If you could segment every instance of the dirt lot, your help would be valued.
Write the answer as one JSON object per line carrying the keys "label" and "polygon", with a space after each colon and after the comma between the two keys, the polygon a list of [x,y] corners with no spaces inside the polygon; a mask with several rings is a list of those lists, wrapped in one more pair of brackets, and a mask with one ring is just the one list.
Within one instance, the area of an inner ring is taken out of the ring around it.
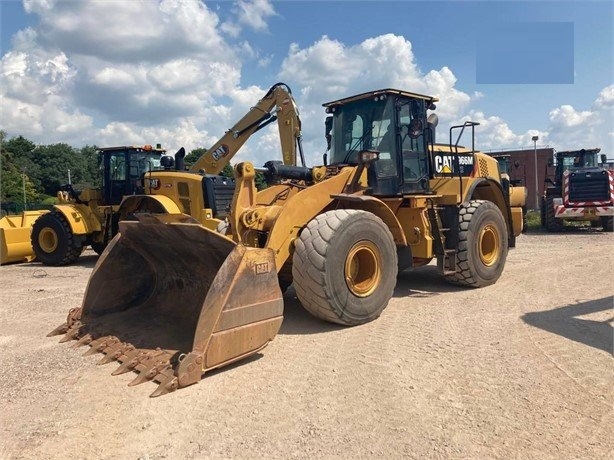
{"label": "dirt lot", "polygon": [[612,349],[614,238],[596,230],[556,235],[524,234],[510,253],[505,271],[497,285],[478,290],[457,289],[440,280],[433,265],[400,275],[394,298],[378,320],[357,328],[341,328],[312,319],[296,302],[292,288],[286,294],[286,315],[280,334],[259,356],[208,375],[200,383],[159,398],[147,397],[156,388],[153,383],[127,387],[134,374],[110,375],[117,365],[95,366],[101,355],[82,357],[81,352],[44,335],[64,320],[68,309],[79,304],[96,257],[88,251],[76,266],[55,269],[34,263],[0,267],[1,298],[0,315],[0,394],[0,458],[87,458],[312,457],[468,457],[611,458],[614,447],[614,371]]}

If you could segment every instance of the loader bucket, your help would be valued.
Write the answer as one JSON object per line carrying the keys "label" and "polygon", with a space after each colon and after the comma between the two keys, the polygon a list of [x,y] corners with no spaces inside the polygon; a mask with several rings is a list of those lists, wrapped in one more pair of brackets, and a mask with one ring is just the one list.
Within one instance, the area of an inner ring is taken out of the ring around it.
{"label": "loader bucket", "polygon": [[18,262],[29,262],[35,259],[35,255],[31,243],[31,234],[32,226],[37,218],[48,211],[44,210],[42,211],[24,211],[21,215],[7,216],[0,218],[0,265]]}
{"label": "loader bucket", "polygon": [[87,345],[91,347],[85,354],[104,353],[101,364],[115,360],[121,363],[114,375],[131,371],[140,372],[131,385],[151,380],[161,384],[151,396],[157,396],[199,381],[205,371],[223,366],[257,352],[267,345],[277,334],[283,318],[283,303],[272,250],[246,247],[204,227],[189,216],[168,214],[164,215],[142,215],[135,221],[120,222],[120,232],[107,247],[99,259],[89,280],[82,306],[70,311],[66,322],[48,335],[66,334],[62,340],[78,339],[76,346]]}

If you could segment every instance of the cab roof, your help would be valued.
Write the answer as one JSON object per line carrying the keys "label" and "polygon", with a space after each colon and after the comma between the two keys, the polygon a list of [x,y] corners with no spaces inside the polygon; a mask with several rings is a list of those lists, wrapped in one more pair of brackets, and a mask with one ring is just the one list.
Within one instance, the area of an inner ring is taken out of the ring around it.
{"label": "cab roof", "polygon": [[140,146],[126,146],[104,147],[96,149],[101,152],[127,150],[146,151],[159,152],[163,153],[167,150],[162,148],[157,148],[150,145],[142,145]]}
{"label": "cab roof", "polygon": [[430,96],[405,91],[401,90],[388,88],[389,89],[383,89],[371,91],[352,96],[322,104],[325,107],[329,107],[346,104],[355,101],[374,97],[382,95],[388,95],[401,96],[409,98],[420,99],[430,102],[437,102],[440,100],[436,97]]}
{"label": "cab roof", "polygon": [[598,153],[602,150],[599,148],[593,148],[591,149],[582,149],[566,151],[557,151],[556,153],[557,155],[568,156],[574,156],[583,152],[586,153]]}

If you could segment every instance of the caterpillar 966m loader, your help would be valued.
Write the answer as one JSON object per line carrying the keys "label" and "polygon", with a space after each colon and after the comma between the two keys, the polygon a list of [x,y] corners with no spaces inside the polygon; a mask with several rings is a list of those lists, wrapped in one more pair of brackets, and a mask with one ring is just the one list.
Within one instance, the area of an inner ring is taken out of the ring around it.
{"label": "caterpillar 966m loader", "polygon": [[[14,261],[36,259],[46,265],[65,265],[75,262],[85,247],[89,244],[99,255],[118,230],[118,222],[137,213],[147,212],[188,214],[209,228],[215,229],[226,216],[226,209],[231,202],[235,181],[218,175],[250,137],[265,126],[277,120],[284,164],[296,165],[297,148],[304,166],[298,110],[289,87],[281,82],[271,87],[264,97],[187,171],[184,165],[185,150],[181,148],[174,157],[162,155],[166,152],[160,148],[125,146],[99,149],[103,170],[103,189],[74,190],[69,184],[58,192],[58,203],[51,212],[42,216],[19,231],[9,230],[6,259]],[[3,252],[2,263],[6,260]]]}
{"label": "caterpillar 966m loader", "polygon": [[[82,305],[70,311],[66,322],[50,334],[65,334],[62,341],[77,339],[77,345],[90,345],[87,354],[103,353],[102,363],[116,360],[121,364],[113,374],[138,371],[134,384],[152,380],[160,383],[152,397],[198,382],[206,371],[226,365],[262,350],[276,335],[283,320],[283,299],[278,276],[284,273],[290,276],[301,304],[318,318],[344,325],[357,325],[376,319],[390,301],[399,269],[422,266],[436,258],[443,277],[453,283],[476,288],[495,283],[502,273],[508,251],[522,227],[522,209],[510,206],[507,190],[502,185],[496,159],[457,144],[462,133],[478,124],[469,122],[451,129],[449,144],[435,144],[436,115],[427,116],[437,98],[385,88],[324,104],[328,113],[326,132],[329,143],[328,164],[311,168],[268,162],[264,167],[270,186],[258,193],[254,181],[256,170],[249,161],[235,166],[236,185],[225,235],[210,229],[186,214],[139,214],[136,220],[119,221],[120,232],[111,242],[93,270]],[[451,137],[460,131],[455,144]]]}

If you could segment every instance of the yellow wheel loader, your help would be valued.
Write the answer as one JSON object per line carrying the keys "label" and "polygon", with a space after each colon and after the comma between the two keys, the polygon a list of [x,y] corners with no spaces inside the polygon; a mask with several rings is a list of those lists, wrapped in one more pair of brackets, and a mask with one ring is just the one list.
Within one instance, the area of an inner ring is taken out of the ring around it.
{"label": "yellow wheel loader", "polygon": [[263,169],[270,187],[258,192],[255,186],[256,169],[249,161],[235,166],[236,185],[225,234],[211,229],[184,213],[169,214],[141,213],[132,220],[119,221],[120,233],[112,240],[94,268],[81,306],[70,311],[66,322],[50,333],[90,347],[86,354],[103,353],[101,363],[117,361],[121,364],[113,374],[134,371],[138,373],[132,384],[151,381],[160,383],[152,397],[198,382],[206,371],[232,363],[261,350],[275,337],[283,320],[282,273],[289,277],[303,306],[317,318],[344,325],[357,325],[376,319],[389,303],[399,270],[425,265],[435,258],[442,274],[450,282],[472,288],[495,284],[503,271],[508,251],[522,228],[522,210],[511,206],[508,190],[503,186],[496,160],[486,154],[458,145],[464,131],[474,133],[475,122],[451,128],[449,144],[435,143],[436,114],[427,115],[427,110],[434,110],[437,98],[386,88],[327,103],[326,136],[329,148],[323,165],[311,168],[268,162]]}
{"label": "yellow wheel loader", "polygon": [[[513,208],[521,208],[523,213],[522,226],[522,232],[527,231],[527,214],[526,203],[528,195],[528,189],[523,185],[526,181],[526,177],[519,179],[511,179],[510,175],[512,166],[510,154],[501,154],[495,153],[490,155],[497,160],[499,167],[503,187],[508,189],[510,204]],[[517,161],[514,166],[517,168],[519,165]]]}
{"label": "yellow wheel loader", "polygon": [[271,87],[264,97],[187,171],[184,165],[185,149],[180,149],[174,157],[164,155],[165,151],[159,148],[123,146],[100,149],[103,173],[103,188],[76,191],[70,186],[64,187],[58,194],[59,202],[48,215],[43,216],[34,223],[31,236],[33,252],[30,256],[47,265],[65,265],[75,262],[85,247],[90,245],[99,255],[118,230],[118,222],[144,212],[187,214],[213,230],[224,220],[234,192],[234,180],[218,175],[248,139],[253,134],[274,121],[278,122],[283,163],[296,164],[297,149],[304,165],[301,138],[299,113],[289,87],[281,82]]}

